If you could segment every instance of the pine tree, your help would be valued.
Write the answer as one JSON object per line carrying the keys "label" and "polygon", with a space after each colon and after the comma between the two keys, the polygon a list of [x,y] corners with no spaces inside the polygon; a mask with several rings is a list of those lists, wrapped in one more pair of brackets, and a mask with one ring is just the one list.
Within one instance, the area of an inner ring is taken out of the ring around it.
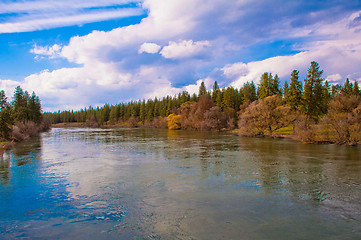
{"label": "pine tree", "polygon": [[341,90],[342,94],[346,96],[350,96],[352,94],[353,90],[353,84],[351,83],[350,82],[348,78],[347,78]]}
{"label": "pine tree", "polygon": [[319,117],[326,112],[327,108],[327,104],[324,100],[325,96],[325,92],[323,84],[324,79],[322,77],[323,71],[319,69],[319,65],[317,62],[313,61],[308,71],[307,77],[304,81],[305,83],[304,87],[303,100],[303,110],[308,119],[312,119],[318,121]]}
{"label": "pine tree", "polygon": [[286,81],[284,82],[283,91],[282,89],[284,100],[285,98],[288,94],[289,88],[288,82]]}
{"label": "pine tree", "polygon": [[216,101],[216,105],[221,109],[222,109],[224,108],[223,103],[223,95],[224,91],[219,91],[217,95]]}
{"label": "pine tree", "polygon": [[285,102],[289,104],[294,111],[298,110],[302,102],[302,83],[298,80],[299,78],[299,71],[295,70],[293,70],[291,74],[290,83],[289,87],[285,90],[284,91],[284,96]]}
{"label": "pine tree", "polygon": [[271,93],[272,95],[276,94],[281,95],[282,93],[280,89],[280,81],[278,76],[277,73],[273,79],[272,78],[271,76],[272,83],[271,81]]}
{"label": "pine tree", "polygon": [[198,97],[203,96],[201,95],[207,94],[207,92],[204,82],[202,82],[199,88],[199,92]]}
{"label": "pine tree", "polygon": [[333,98],[339,94],[341,93],[342,87],[341,85],[337,84],[336,85],[332,85],[331,88],[331,94],[332,98]]}
{"label": "pine tree", "polygon": [[250,83],[251,82],[246,82],[243,86],[240,91],[241,92],[242,102],[247,101],[245,100],[250,100],[252,102],[256,100],[257,100],[256,87],[253,81]]}
{"label": "pine tree", "polygon": [[217,101],[217,96],[219,93],[220,92],[219,87],[217,81],[215,81],[213,86],[212,93],[212,101],[215,102]]}
{"label": "pine tree", "polygon": [[259,86],[257,93],[257,96],[261,99],[263,99],[267,97],[267,96],[271,96],[270,89],[272,75],[266,72],[262,74]]}
{"label": "pine tree", "polygon": [[359,88],[358,83],[356,80],[353,85],[353,87],[352,94],[357,96],[361,97],[361,92]]}
{"label": "pine tree", "polygon": [[41,121],[42,120],[41,105],[39,97],[33,92],[28,101],[28,105],[27,103],[28,109],[28,120],[30,120],[34,122],[39,124]]}
{"label": "pine tree", "polygon": [[257,93],[257,96],[261,99],[263,99],[269,96],[275,95],[276,94],[280,94],[281,92],[279,88],[279,79],[277,74],[274,78],[271,73],[268,73],[266,72],[262,74],[259,86]]}
{"label": "pine tree", "polygon": [[140,121],[144,122],[145,120],[146,115],[145,106],[146,106],[145,104],[145,100],[143,100],[140,106],[140,111],[139,115]]}
{"label": "pine tree", "polygon": [[28,116],[27,111],[27,106],[28,94],[24,93],[23,89],[19,86],[17,86],[14,93],[12,105],[13,107],[13,112],[14,118],[16,121],[20,121],[24,122],[26,121]]}
{"label": "pine tree", "polygon": [[103,108],[103,116],[104,122],[108,122],[109,120],[110,112],[110,108],[109,104],[105,104]]}
{"label": "pine tree", "polygon": [[0,138],[3,139],[7,139],[9,138],[9,134],[11,130],[10,126],[12,122],[11,115],[11,110],[10,106],[7,102],[7,98],[5,95],[5,94],[4,90],[1,90],[0,93]]}

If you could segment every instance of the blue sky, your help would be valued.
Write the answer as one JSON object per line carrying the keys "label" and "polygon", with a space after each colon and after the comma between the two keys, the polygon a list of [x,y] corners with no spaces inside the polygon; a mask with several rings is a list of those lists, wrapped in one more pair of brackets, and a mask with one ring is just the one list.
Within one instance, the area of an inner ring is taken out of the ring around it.
{"label": "blue sky", "polygon": [[44,111],[53,111],[103,105],[107,103],[114,104],[131,100],[145,99],[173,95],[184,90],[195,93],[203,80],[210,89],[216,79],[222,88],[231,85],[238,88],[248,81],[258,82],[263,71],[279,75],[282,81],[288,80],[292,69],[298,69],[303,79],[311,61],[318,61],[324,72],[323,77],[332,83],[343,83],[347,77],[361,82],[361,2],[357,0],[330,1],[240,0],[146,0],[142,1],[120,0],[68,0],[58,1],[40,0],[2,1],[0,3],[0,88],[6,90],[7,96],[11,97],[15,86],[20,85],[29,92],[34,91],[40,96]]}

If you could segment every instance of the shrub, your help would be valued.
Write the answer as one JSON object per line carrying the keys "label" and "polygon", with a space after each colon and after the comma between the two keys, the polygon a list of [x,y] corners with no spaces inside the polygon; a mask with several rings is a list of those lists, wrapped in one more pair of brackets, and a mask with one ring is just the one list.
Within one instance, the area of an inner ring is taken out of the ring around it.
{"label": "shrub", "polygon": [[265,98],[265,99],[252,102],[240,115],[240,119],[239,123],[240,133],[244,135],[272,135],[276,130],[289,125],[293,119],[292,112],[288,105],[283,105],[282,99],[279,95],[274,95]]}
{"label": "shrub", "polygon": [[178,115],[173,113],[171,114],[167,117],[167,119],[168,129],[173,130],[177,130],[181,128],[181,122],[180,124],[181,116],[182,115]]}

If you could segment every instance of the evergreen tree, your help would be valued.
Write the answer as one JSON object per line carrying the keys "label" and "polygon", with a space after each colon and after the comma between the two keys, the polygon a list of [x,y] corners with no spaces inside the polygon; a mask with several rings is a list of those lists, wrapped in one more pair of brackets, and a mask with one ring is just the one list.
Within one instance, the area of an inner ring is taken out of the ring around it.
{"label": "evergreen tree", "polygon": [[343,87],[338,84],[334,85],[332,85],[331,90],[331,94],[332,98],[333,98],[339,94],[341,93],[342,88]]}
{"label": "evergreen tree", "polygon": [[352,95],[359,96],[361,97],[361,92],[359,88],[358,83],[356,80],[353,85]]}
{"label": "evergreen tree", "polygon": [[207,92],[204,82],[202,82],[199,88],[199,92],[198,97],[203,96],[201,95],[207,94]]}
{"label": "evergreen tree", "polygon": [[323,70],[319,70],[319,65],[317,62],[313,61],[308,71],[307,77],[304,81],[305,83],[304,87],[303,100],[303,110],[308,119],[312,119],[317,121],[322,114],[326,113],[327,108],[327,104],[324,100],[326,96],[325,95],[325,90],[323,84],[324,79],[322,77]]}
{"label": "evergreen tree", "polygon": [[27,119],[27,106],[28,94],[24,93],[23,89],[19,86],[17,86],[14,93],[12,105],[13,107],[13,115],[15,120],[25,122]]}
{"label": "evergreen tree", "polygon": [[217,81],[215,81],[213,86],[212,93],[212,101],[215,102],[217,101],[217,96],[219,93],[220,92],[219,87]]}
{"label": "evergreen tree", "polygon": [[195,93],[193,93],[191,97],[190,101],[195,102],[199,101],[198,100],[197,94]]}
{"label": "evergreen tree", "polygon": [[250,100],[252,102],[256,100],[257,100],[256,87],[253,81],[250,83],[251,82],[246,82],[243,86],[240,91],[241,93],[242,102],[247,101],[245,100]]}
{"label": "evergreen tree", "polygon": [[103,108],[103,118],[104,122],[108,122],[109,120],[110,112],[110,108],[109,104],[105,104]]}
{"label": "evergreen tree", "polygon": [[271,88],[271,93],[273,93],[273,95],[276,94],[281,95],[282,93],[280,89],[280,81],[278,76],[277,73],[273,79],[272,78],[271,76],[271,81],[272,79]]}
{"label": "evergreen tree", "polygon": [[352,94],[353,90],[353,84],[351,83],[350,82],[348,78],[347,78],[341,90],[342,94],[346,96],[350,96]]}
{"label": "evergreen tree", "polygon": [[331,100],[331,87],[327,80],[326,80],[323,87],[323,99],[322,97],[323,105],[322,103],[323,107],[323,113],[327,113],[328,109],[328,105],[330,100]]}
{"label": "evergreen tree", "polygon": [[5,95],[5,94],[4,90],[1,90],[0,93],[0,138],[3,139],[7,139],[9,138],[9,134],[11,130],[10,126],[12,122],[11,115],[11,110],[10,106],[7,102],[7,98]]}
{"label": "evergreen tree", "polygon": [[290,82],[290,86],[285,90],[284,91],[284,96],[285,102],[289,104],[293,110],[298,110],[302,102],[302,83],[298,80],[299,78],[299,71],[295,70],[293,70],[291,74]]}
{"label": "evergreen tree", "polygon": [[280,94],[281,92],[279,89],[279,79],[277,74],[273,79],[273,77],[271,73],[264,72],[266,73],[262,74],[259,86],[257,93],[257,96],[261,99],[263,99],[269,96],[275,95],[276,94]]}
{"label": "evergreen tree", "polygon": [[283,91],[282,89],[284,100],[288,94],[289,88],[288,82],[286,81],[284,82]]}
{"label": "evergreen tree", "polygon": [[145,100],[143,100],[140,106],[140,111],[139,115],[140,121],[144,122],[145,120],[146,115],[146,111],[145,111],[146,109]]}
{"label": "evergreen tree", "polygon": [[224,105],[223,107],[223,95],[224,91],[220,91],[220,89],[217,95],[216,101],[216,105],[221,109],[223,109]]}
{"label": "evergreen tree", "polygon": [[39,124],[41,121],[42,120],[41,105],[39,97],[33,92],[28,101],[28,120],[30,120],[34,122]]}
{"label": "evergreen tree", "polygon": [[236,95],[237,95],[236,91],[233,87],[229,87],[224,91],[223,98],[223,106],[226,108],[230,108],[235,109],[240,105],[237,102]]}
{"label": "evergreen tree", "polygon": [[110,109],[109,117],[109,121],[112,123],[114,123],[118,122],[120,110],[120,106],[118,105],[116,106],[112,106]]}

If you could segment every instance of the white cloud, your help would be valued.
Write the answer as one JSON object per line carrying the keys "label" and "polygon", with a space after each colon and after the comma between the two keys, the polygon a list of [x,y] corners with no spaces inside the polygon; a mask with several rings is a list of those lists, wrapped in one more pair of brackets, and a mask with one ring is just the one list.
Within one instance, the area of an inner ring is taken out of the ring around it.
{"label": "white cloud", "polygon": [[162,47],[154,43],[143,43],[140,47],[138,51],[139,54],[144,53],[142,52],[153,54],[158,53],[161,48]]}
{"label": "white cloud", "polygon": [[[114,29],[108,32],[95,31],[85,36],[71,38],[68,45],[56,50],[51,47],[34,47],[33,52],[47,56],[53,56],[52,51],[71,62],[80,64],[79,68],[66,68],[34,74],[26,78],[24,85],[39,92],[39,96],[46,99],[50,109],[78,108],[97,103],[116,103],[129,99],[137,99],[159,97],[175,94],[182,91],[197,92],[201,81],[206,81],[207,89],[213,84],[214,80],[221,81],[213,76],[211,72],[222,72],[216,77],[224,78],[223,85],[231,82],[236,87],[240,87],[247,81],[258,82],[262,72],[271,72],[287,80],[293,68],[305,73],[311,61],[316,60],[328,75],[340,74],[342,78],[349,75],[357,77],[355,69],[359,69],[361,61],[360,47],[361,39],[359,27],[349,25],[358,15],[329,23],[321,18],[314,24],[303,25],[292,30],[292,21],[283,21],[287,17],[292,18],[293,13],[277,8],[283,15],[282,17],[267,16],[273,12],[269,9],[259,7],[266,3],[262,1],[254,6],[244,1],[202,0],[145,0],[142,6],[149,14],[138,24]],[[242,56],[252,44],[269,42],[275,39],[283,39],[297,42],[297,50],[301,52],[287,56],[275,56],[257,61],[242,62]],[[139,53],[160,53],[163,57],[156,58],[152,55]],[[276,8],[278,4],[272,3],[267,6]],[[282,22],[282,29],[275,27]],[[296,41],[297,37],[301,37],[303,41]],[[169,61],[174,58],[178,61]]]}
{"label": "white cloud", "polygon": [[37,14],[24,17],[16,17],[13,21],[2,23],[0,23],[0,33],[5,33],[28,32],[60,27],[85,24],[86,23],[97,22],[110,19],[130,17],[131,16],[138,16],[143,14],[143,10],[136,8],[122,8],[117,10],[95,10],[89,13],[71,13],[65,14],[57,12],[58,13],[41,14]]}
{"label": "white cloud", "polygon": [[232,64],[228,64],[224,67],[221,69],[227,77],[242,76],[243,76],[247,75],[249,70],[248,69],[247,64],[240,62],[238,63]]}
{"label": "white cloud", "polygon": [[24,13],[43,11],[56,11],[63,10],[68,11],[71,9],[77,9],[103,7],[115,6],[132,2],[138,2],[140,1],[120,0],[104,0],[100,1],[94,0],[68,0],[56,1],[40,0],[35,1],[26,1],[16,2],[0,3],[0,13]]}
{"label": "white cloud", "polygon": [[342,82],[349,76],[350,80],[361,79],[361,72],[357,71],[361,62],[361,26],[350,27],[355,18],[361,14],[361,11],[340,20],[340,21],[322,25],[308,26],[304,28],[311,32],[313,37],[317,39],[324,39],[306,43],[298,48],[303,51],[294,55],[273,57],[260,61],[251,62],[246,64],[242,63],[236,63],[232,65],[227,65],[223,70],[225,75],[229,74],[229,71],[236,75],[238,70],[239,77],[231,84],[237,87],[241,87],[245,82],[250,81],[259,82],[260,77],[263,72],[271,72],[287,79],[293,69],[297,69],[305,74],[309,66],[311,61],[317,61],[320,65],[320,69],[324,69],[324,74],[328,74],[326,78],[334,84]]}
{"label": "white cloud", "polygon": [[7,79],[5,80],[0,79],[0,90],[4,90],[5,92],[5,94],[8,99],[8,101],[11,101],[11,97],[12,97],[16,86],[22,85],[21,84],[21,83],[17,81]]}
{"label": "white cloud", "polygon": [[[38,46],[35,44],[33,49],[30,50],[30,52],[34,54],[42,56],[40,58],[43,56],[46,56],[52,59],[55,58],[59,57],[62,49],[61,45],[55,44],[52,46]],[[38,58],[39,58],[39,56],[35,56]]]}
{"label": "white cloud", "polygon": [[333,74],[326,77],[326,79],[329,83],[330,81],[330,84],[337,83],[342,79],[342,76],[341,75],[337,73],[338,74]]}
{"label": "white cloud", "polygon": [[168,46],[163,47],[163,48],[160,53],[164,58],[168,58],[172,59],[183,58],[191,57],[199,54],[206,50],[205,48],[210,46],[211,45],[209,41],[200,41],[194,42],[191,40],[185,40],[178,42],[170,41]]}

